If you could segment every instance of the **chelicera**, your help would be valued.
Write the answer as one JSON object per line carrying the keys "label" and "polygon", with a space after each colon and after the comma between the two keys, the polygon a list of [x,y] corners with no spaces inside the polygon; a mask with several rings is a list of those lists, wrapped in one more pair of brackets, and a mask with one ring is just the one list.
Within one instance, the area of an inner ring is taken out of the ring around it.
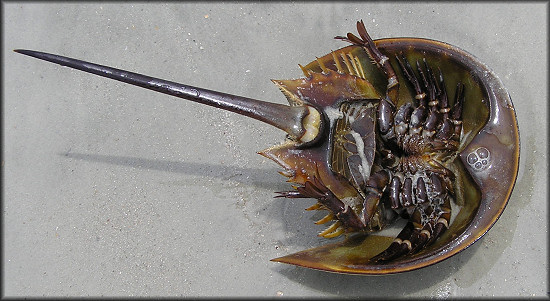
{"label": "chelicera", "polygon": [[[489,195],[478,189],[478,185],[491,185],[485,172],[495,168],[507,179],[515,175],[517,168],[511,173],[501,172],[497,164],[491,162],[491,153],[518,159],[517,135],[513,112],[488,112],[499,101],[512,103],[500,93],[500,83],[494,76],[483,79],[467,77],[473,74],[487,74],[486,69],[464,53],[447,44],[428,40],[409,40],[416,45],[407,45],[408,39],[373,42],[361,20],[357,24],[358,36],[351,33],[336,38],[352,44],[347,47],[334,51],[304,66],[300,65],[305,77],[291,80],[274,80],[291,105],[284,105],[217,92],[52,54],[28,50],[14,50],[23,54],[178,97],[238,113],[267,123],[285,131],[287,135],[284,142],[258,153],[283,166],[282,174],[294,185],[294,190],[278,192],[277,198],[312,198],[318,201],[307,210],[325,210],[329,213],[316,224],[333,223],[318,235],[329,238],[356,233],[376,233],[401,218],[409,220],[396,237],[373,254],[346,255],[337,265],[331,266],[329,253],[344,254],[357,245],[357,239],[346,240],[345,244],[303,251],[277,261],[338,272],[367,273],[384,273],[383,266],[387,264],[389,273],[400,269],[392,263],[402,260],[408,269],[434,263],[430,257],[464,248],[482,235],[496,220],[502,211],[503,205],[491,216],[479,200],[486,198],[492,201],[498,196],[505,196],[504,205],[512,189]],[[416,266],[410,262],[438,240],[451,226],[451,204],[456,201],[468,209],[456,219],[461,220],[452,232],[451,239],[463,235],[465,244],[446,250],[441,246]],[[476,146],[478,133],[492,131],[492,127],[484,126],[489,118],[512,123],[511,133],[499,131],[497,135],[509,135],[510,145],[503,146],[492,142],[484,146]],[[452,76],[454,86],[452,90],[445,80]],[[480,220],[479,232],[468,227],[470,222],[477,229]],[[451,56],[457,62],[445,63]],[[375,69],[368,66],[369,60],[375,64]],[[372,77],[371,73],[379,73],[378,79]],[[474,221],[474,214],[483,215]],[[471,152],[462,159],[464,152]]]}

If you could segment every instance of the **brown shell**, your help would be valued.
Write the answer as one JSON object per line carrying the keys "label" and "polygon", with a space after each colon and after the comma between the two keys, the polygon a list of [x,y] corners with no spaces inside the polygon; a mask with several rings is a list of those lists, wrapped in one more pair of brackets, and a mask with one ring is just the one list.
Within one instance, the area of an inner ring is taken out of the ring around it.
{"label": "brown shell", "polygon": [[[386,274],[413,270],[439,262],[465,249],[485,234],[497,220],[506,206],[517,176],[519,159],[519,133],[514,109],[509,95],[501,82],[492,71],[471,54],[448,44],[432,40],[413,38],[376,39],[376,45],[380,51],[390,58],[395,70],[399,69],[393,56],[401,51],[409,61],[425,59],[430,65],[438,67],[444,75],[447,87],[454,87],[459,82],[465,83],[466,103],[463,115],[463,136],[457,158],[451,167],[457,176],[455,183],[456,203],[461,208],[449,228],[436,242],[419,253],[402,257],[388,263],[371,263],[367,260],[388,247],[393,238],[374,234],[359,234],[349,237],[345,241],[303,251],[272,260],[310,268],[334,272],[360,274]],[[384,92],[387,81],[361,48],[349,45],[308,64],[302,69],[320,72],[311,74],[309,79],[275,81],[292,104],[302,101],[294,96],[300,88],[310,84],[311,89],[300,89],[307,92],[306,98],[315,105],[330,106],[340,97],[337,93],[345,93],[348,98],[378,98]],[[303,184],[309,175],[316,175],[340,198],[356,196],[356,191],[349,184],[338,181],[330,170],[326,151],[322,147],[298,150],[293,142],[289,142],[259,152],[287,169],[290,182]],[[366,80],[359,79],[328,70],[336,70],[334,55],[342,55],[348,55],[362,66],[358,69]],[[412,100],[408,85],[400,85],[398,106]],[[328,76],[332,85],[347,88],[337,92],[323,80]],[[399,81],[405,82],[402,74],[398,72]]]}

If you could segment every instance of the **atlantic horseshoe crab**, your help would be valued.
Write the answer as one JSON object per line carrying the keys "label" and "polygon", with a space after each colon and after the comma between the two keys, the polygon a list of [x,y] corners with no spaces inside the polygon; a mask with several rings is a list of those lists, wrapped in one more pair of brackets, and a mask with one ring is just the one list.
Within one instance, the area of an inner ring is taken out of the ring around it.
{"label": "atlantic horseshoe crab", "polygon": [[[333,272],[364,274],[381,274],[407,271],[433,264],[458,253],[480,238],[496,221],[504,209],[512,190],[517,173],[519,157],[519,132],[511,99],[500,81],[488,68],[467,52],[445,43],[425,39],[403,38],[371,40],[362,21],[357,22],[358,36],[351,34],[338,38],[353,44],[323,56],[301,67],[306,78],[273,81],[288,99],[290,106],[276,104],[193,87],[56,55],[28,50],[14,50],[20,53],[167,94],[228,110],[265,122],[283,130],[288,134],[285,142],[260,152],[283,167],[283,173],[296,189],[279,193],[278,197],[318,199],[309,209],[325,210],[329,213],[318,224],[333,223],[319,235],[328,238],[346,234],[345,241],[292,254],[273,260]],[[399,219],[407,219],[408,223],[396,238],[375,235]]]}

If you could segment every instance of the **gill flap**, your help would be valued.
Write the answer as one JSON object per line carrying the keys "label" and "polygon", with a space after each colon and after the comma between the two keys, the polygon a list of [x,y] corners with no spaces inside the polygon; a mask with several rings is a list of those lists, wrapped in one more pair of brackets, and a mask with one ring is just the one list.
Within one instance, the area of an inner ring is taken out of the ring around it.
{"label": "gill flap", "polygon": [[362,101],[360,102],[344,102],[340,108],[341,116],[336,122],[333,135],[333,148],[331,156],[331,167],[332,171],[351,181],[354,186],[361,194],[371,174],[371,169],[374,161],[376,148],[375,126],[376,124],[376,103]]}

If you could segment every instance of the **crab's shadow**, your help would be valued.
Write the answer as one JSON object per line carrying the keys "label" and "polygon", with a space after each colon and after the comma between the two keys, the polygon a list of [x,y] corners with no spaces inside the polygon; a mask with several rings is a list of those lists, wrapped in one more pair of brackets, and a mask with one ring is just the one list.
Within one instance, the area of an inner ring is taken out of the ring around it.
{"label": "crab's shadow", "polygon": [[130,156],[107,155],[70,152],[57,153],[60,156],[84,161],[104,163],[113,165],[124,166],[148,170],[154,170],[205,177],[213,177],[225,180],[229,179],[243,183],[251,183],[259,188],[266,189],[273,189],[273,181],[265,178],[266,169],[256,168],[246,168],[234,166],[209,164],[209,163],[186,162],[182,161],[149,159]]}

